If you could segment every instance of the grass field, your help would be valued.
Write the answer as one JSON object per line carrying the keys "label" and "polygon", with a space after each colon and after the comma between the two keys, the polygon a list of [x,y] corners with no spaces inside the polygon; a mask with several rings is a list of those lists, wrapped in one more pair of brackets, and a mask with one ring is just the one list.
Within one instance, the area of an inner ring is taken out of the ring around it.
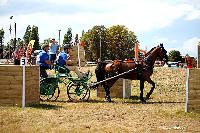
{"label": "grass field", "polygon": [[[113,99],[114,102],[110,103],[105,103],[103,99],[96,97],[96,90],[91,91],[91,97],[88,102],[69,102],[66,93],[64,85],[60,84],[61,91],[61,95],[56,102],[42,102],[38,105],[31,106],[24,109],[18,107],[4,106],[0,106],[0,133],[30,133],[41,132],[60,133],[73,132],[77,133],[86,132],[100,132],[111,133],[126,132],[169,133],[180,133],[184,132],[193,133],[200,132],[200,115],[192,112],[188,113],[185,113],[185,90],[186,70],[180,68],[176,69],[164,68],[155,68],[152,78],[156,84],[156,88],[150,99],[148,100],[146,104],[142,104],[138,98],[139,94],[139,81],[132,81],[132,95],[130,99]],[[149,85],[145,83],[145,94],[149,89]],[[93,71],[93,68],[88,68],[92,71]],[[92,80],[96,79],[93,76]]]}

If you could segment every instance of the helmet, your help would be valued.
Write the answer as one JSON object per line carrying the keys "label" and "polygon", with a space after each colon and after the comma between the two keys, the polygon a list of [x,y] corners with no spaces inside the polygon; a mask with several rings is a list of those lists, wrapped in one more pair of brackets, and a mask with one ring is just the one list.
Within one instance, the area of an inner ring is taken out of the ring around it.
{"label": "helmet", "polygon": [[71,45],[69,44],[65,44],[64,47],[64,49],[70,49],[71,47]]}
{"label": "helmet", "polygon": [[44,49],[45,47],[49,47],[49,45],[47,44],[43,44],[41,48]]}

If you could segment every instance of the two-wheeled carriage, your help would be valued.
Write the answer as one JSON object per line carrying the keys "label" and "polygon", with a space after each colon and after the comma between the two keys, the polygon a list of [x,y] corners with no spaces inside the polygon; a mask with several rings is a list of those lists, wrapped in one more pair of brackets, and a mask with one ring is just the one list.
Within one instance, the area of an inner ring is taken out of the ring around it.
{"label": "two-wheeled carriage", "polygon": [[40,83],[40,99],[43,101],[49,100],[56,101],[60,94],[59,83],[64,83],[64,84],[66,87],[67,94],[70,101],[86,101],[89,99],[90,95],[90,89],[88,83],[89,79],[93,76],[92,75],[89,71],[83,78],[75,77],[74,77],[70,74],[70,70],[64,67],[63,67],[56,65],[54,68],[56,73],[54,76],[45,78],[41,78]]}

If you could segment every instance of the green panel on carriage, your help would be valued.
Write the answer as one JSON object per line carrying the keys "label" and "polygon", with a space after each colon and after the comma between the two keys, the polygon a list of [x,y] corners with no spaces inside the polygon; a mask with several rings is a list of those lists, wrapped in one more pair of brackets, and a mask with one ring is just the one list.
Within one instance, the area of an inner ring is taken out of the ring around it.
{"label": "green panel on carriage", "polygon": [[53,95],[55,91],[55,90],[58,86],[58,78],[52,77],[47,77],[49,78],[45,78],[40,81],[40,94],[43,95]]}
{"label": "green panel on carriage", "polygon": [[59,73],[65,74],[69,74],[70,72],[71,71],[67,68],[65,67],[63,67],[56,65],[55,68]]}
{"label": "green panel on carriage", "polygon": [[[0,65],[0,91],[1,89],[0,98],[0,105],[21,105],[22,103],[22,86],[23,81],[22,72],[22,66],[12,65]],[[36,104],[39,103],[39,67],[37,66],[26,66],[26,88],[25,86],[26,92],[26,105]]]}

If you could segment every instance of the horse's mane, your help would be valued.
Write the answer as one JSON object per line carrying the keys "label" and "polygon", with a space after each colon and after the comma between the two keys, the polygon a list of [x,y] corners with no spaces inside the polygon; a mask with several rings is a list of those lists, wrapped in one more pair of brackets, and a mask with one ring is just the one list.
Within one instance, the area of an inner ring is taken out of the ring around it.
{"label": "horse's mane", "polygon": [[152,49],[145,54],[145,58],[146,57],[150,54],[151,54],[151,52],[157,47],[153,47]]}

